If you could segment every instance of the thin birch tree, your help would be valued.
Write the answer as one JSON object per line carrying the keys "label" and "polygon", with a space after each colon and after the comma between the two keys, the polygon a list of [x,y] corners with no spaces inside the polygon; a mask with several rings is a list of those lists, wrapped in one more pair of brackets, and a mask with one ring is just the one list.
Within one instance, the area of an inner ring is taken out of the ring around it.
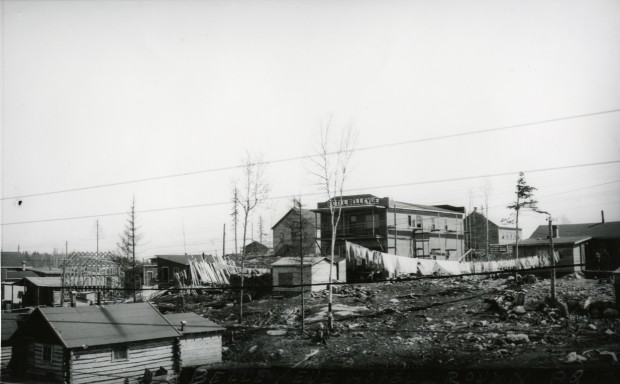
{"label": "thin birch tree", "polygon": [[330,118],[320,125],[320,136],[317,150],[314,156],[309,158],[314,162],[314,175],[320,188],[327,198],[329,210],[331,234],[330,245],[330,263],[328,287],[329,293],[328,300],[328,330],[333,330],[333,318],[332,307],[333,299],[332,288],[335,250],[337,235],[337,230],[341,217],[343,192],[349,173],[349,164],[354,151],[357,139],[357,134],[351,125],[339,133],[332,130],[332,119]]}
{"label": "thin birch tree", "polygon": [[237,193],[234,197],[234,201],[237,206],[241,208],[243,223],[243,237],[241,257],[241,280],[239,318],[239,323],[241,323],[243,318],[243,294],[247,231],[249,219],[254,210],[267,199],[270,189],[269,185],[265,178],[265,163],[260,155],[251,156],[248,152],[243,162],[242,169],[243,173]]}

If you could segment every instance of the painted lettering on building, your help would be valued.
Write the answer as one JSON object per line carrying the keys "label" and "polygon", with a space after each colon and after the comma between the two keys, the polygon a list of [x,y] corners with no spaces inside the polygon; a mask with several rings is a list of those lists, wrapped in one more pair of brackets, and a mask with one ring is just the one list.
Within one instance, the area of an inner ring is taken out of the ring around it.
{"label": "painted lettering on building", "polygon": [[356,198],[342,199],[336,198],[331,201],[331,204],[336,207],[343,206],[367,205],[374,205],[379,204],[379,197],[365,197],[363,198]]}

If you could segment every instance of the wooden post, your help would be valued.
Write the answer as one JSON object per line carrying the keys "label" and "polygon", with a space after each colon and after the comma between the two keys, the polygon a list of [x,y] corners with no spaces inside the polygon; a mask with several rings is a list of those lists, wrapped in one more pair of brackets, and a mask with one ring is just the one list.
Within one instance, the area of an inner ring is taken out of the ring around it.
{"label": "wooden post", "polygon": [[304,332],[304,313],[305,309],[304,294],[305,289],[304,284],[304,267],[303,263],[304,261],[303,242],[303,238],[302,215],[302,211],[301,196],[298,203],[299,209],[299,227],[300,233],[299,237],[300,247],[301,271],[300,277],[301,289],[301,334],[303,338]]}
{"label": "wooden post", "polygon": [[551,282],[550,293],[552,302],[555,302],[556,299],[555,284],[556,275],[555,270],[555,266],[554,249],[553,238],[552,217],[547,218],[549,222],[548,226],[549,232],[549,249],[552,269],[551,270]]}

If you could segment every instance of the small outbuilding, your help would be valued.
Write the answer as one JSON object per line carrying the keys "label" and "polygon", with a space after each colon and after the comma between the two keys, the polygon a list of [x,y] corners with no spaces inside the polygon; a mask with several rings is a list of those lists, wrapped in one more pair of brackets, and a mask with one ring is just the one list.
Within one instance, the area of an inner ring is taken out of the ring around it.
{"label": "small outbuilding", "polygon": [[22,306],[37,306],[41,305],[52,306],[61,306],[61,289],[62,285],[61,281],[61,277],[26,277],[14,283],[15,286],[20,286],[24,287],[24,291],[22,301]]}
{"label": "small outbuilding", "polygon": [[[274,291],[300,291],[300,287],[293,286],[301,284],[301,257],[283,257],[271,265]],[[325,257],[303,257],[303,284],[313,284],[309,287],[305,287],[304,291],[318,291],[326,288],[326,285],[329,281],[330,259]],[[346,282],[346,259],[342,259],[334,262],[332,279],[339,282]]]}
{"label": "small outbuilding", "polygon": [[183,313],[167,314],[163,316],[183,335],[179,340],[179,350],[178,355],[180,369],[222,362],[222,334],[225,329],[213,322],[193,312]]}

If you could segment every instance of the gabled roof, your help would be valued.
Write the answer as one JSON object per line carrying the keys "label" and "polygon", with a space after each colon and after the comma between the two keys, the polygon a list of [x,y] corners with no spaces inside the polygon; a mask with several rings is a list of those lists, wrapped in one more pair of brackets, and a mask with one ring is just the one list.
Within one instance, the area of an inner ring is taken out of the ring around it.
{"label": "gabled roof", "polygon": [[[271,264],[273,266],[299,266],[301,262],[300,257],[284,257]],[[320,257],[304,257],[304,266],[311,266],[316,264],[324,260],[328,262],[331,260],[325,257]]]}
{"label": "gabled roof", "polygon": [[[474,211],[470,213],[465,217],[466,221],[470,219],[473,215],[475,215],[479,217],[483,220],[488,220],[488,222],[494,225],[499,229],[502,229],[515,230],[515,227],[511,225],[503,225],[505,224],[500,225],[489,219],[483,214],[478,211]],[[520,229],[519,227],[519,231],[522,231],[521,227]]]}
{"label": "gabled roof", "polygon": [[42,287],[61,287],[61,277],[55,276],[50,277],[26,277],[18,281],[17,283],[21,283],[28,282],[35,286]]}
{"label": "gabled roof", "polygon": [[30,264],[29,258],[25,255],[20,252],[1,252],[0,262],[1,268],[17,268],[17,267],[21,268],[22,264],[22,261],[26,261],[27,266]]}
{"label": "gabled roof", "polygon": [[192,258],[196,258],[201,259],[202,256],[198,255],[195,256],[191,255],[156,255],[156,257],[165,260],[185,265],[189,265],[189,259]]}
{"label": "gabled roof", "polygon": [[[295,218],[291,217],[292,220],[298,220],[299,215],[297,211],[291,208],[288,212],[283,215],[281,219],[276,222],[271,228],[272,230],[291,215],[291,214],[295,214]],[[310,224],[314,225],[314,218],[315,220],[314,212],[311,210],[301,208],[301,212],[303,219],[307,220]],[[296,222],[299,223],[299,221]]]}
{"label": "gabled roof", "polygon": [[16,281],[26,277],[35,277],[39,276],[35,273],[29,270],[25,271],[16,271],[6,270],[2,272],[1,279],[3,282],[6,281]]}
{"label": "gabled roof", "polygon": [[[591,239],[591,237],[578,236],[574,237],[566,237],[554,238],[553,242],[555,246],[562,245],[575,245],[580,244]],[[519,242],[519,246],[549,246],[549,239],[545,238],[540,238],[534,239],[530,238],[530,239],[523,240]]]}
{"label": "gabled roof", "polygon": [[136,303],[134,304],[120,304],[105,306],[59,307],[40,307],[34,312],[39,311],[46,321],[53,329],[60,340],[66,348],[115,344],[146,340],[160,339],[177,337],[182,335],[149,303]]}
{"label": "gabled roof", "polygon": [[[454,210],[447,209],[436,206],[423,205],[419,204],[414,204],[396,201],[393,201],[396,208],[416,210],[427,211],[438,212],[442,213],[463,214],[463,212],[459,212]],[[392,208],[394,207],[389,207]]]}
{"label": "gabled roof", "polygon": [[[589,236],[594,239],[601,238],[620,238],[620,221],[615,222],[576,224],[559,224],[559,239],[564,237],[585,236]],[[529,238],[539,238],[548,236],[548,225],[539,225]]]}
{"label": "gabled roof", "polygon": [[56,275],[58,276],[62,275],[62,270],[61,268],[44,267],[40,268],[33,268],[29,270],[34,271],[37,275],[42,276],[46,276],[52,275],[52,276]]}
{"label": "gabled roof", "polygon": [[2,313],[1,318],[1,340],[2,344],[8,343],[10,339],[17,330],[20,323],[24,321],[28,316],[28,314],[8,313]]}
{"label": "gabled roof", "polygon": [[[185,313],[165,314],[164,317],[179,331],[184,334],[209,333],[225,331],[225,329],[217,324],[193,312],[189,312]],[[181,321],[185,321],[186,323],[181,332]]]}

